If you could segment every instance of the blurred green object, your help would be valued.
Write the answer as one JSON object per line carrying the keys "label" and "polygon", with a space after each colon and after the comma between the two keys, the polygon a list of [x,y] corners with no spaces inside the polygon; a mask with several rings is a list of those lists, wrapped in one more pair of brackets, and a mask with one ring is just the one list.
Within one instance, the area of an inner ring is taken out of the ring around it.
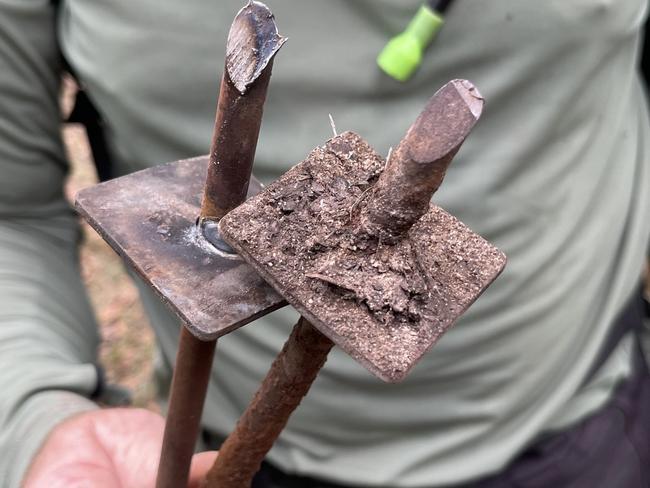
{"label": "blurred green object", "polygon": [[399,81],[404,82],[409,79],[421,64],[424,51],[436,36],[444,22],[442,15],[428,5],[422,5],[405,30],[391,39],[377,57],[377,64],[386,74]]}

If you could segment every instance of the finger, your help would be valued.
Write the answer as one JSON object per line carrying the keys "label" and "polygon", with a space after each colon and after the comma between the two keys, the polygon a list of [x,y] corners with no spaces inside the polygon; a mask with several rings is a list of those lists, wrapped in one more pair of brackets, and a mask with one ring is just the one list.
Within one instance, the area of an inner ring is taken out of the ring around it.
{"label": "finger", "polygon": [[188,488],[198,488],[217,457],[218,453],[217,451],[207,451],[194,455],[192,460],[188,485]]}

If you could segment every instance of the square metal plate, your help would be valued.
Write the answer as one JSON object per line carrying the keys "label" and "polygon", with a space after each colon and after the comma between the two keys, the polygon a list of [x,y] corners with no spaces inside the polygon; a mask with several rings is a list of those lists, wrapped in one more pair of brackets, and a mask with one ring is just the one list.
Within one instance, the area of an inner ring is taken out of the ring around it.
{"label": "square metal plate", "polygon": [[[258,273],[238,256],[228,256],[218,251],[204,239],[196,224],[199,213],[208,161],[206,156],[161,165],[102,183],[79,192],[76,199],[76,208],[89,223],[130,266],[145,280],[182,320],[191,333],[201,340],[213,340],[266,314],[285,305],[284,299],[260,277]],[[261,184],[253,178],[249,187],[249,197],[261,190]]]}
{"label": "square metal plate", "polygon": [[434,205],[410,230],[406,237],[394,245],[380,244],[374,249],[361,249],[351,244],[357,216],[366,203],[364,199],[383,170],[385,162],[359,135],[349,132],[333,138],[272,184],[223,218],[220,227],[225,240],[234,248],[305,317],[324,334],[373,373],[385,381],[395,382],[403,379],[414,365],[499,274],[505,266],[505,255],[444,210]]}

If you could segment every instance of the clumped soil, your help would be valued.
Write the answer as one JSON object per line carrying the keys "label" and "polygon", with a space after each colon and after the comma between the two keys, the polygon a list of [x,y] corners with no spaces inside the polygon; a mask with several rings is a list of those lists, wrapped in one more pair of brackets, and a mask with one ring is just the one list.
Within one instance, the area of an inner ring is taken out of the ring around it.
{"label": "clumped soil", "polygon": [[450,215],[435,206],[398,242],[384,243],[380,237],[360,230],[359,219],[367,205],[373,205],[373,190],[386,162],[363,139],[351,132],[345,132],[312,151],[305,161],[296,166],[262,192],[226,216],[220,223],[224,237],[295,307],[319,329],[378,376],[389,381],[400,380],[421,356],[499,273],[506,262],[503,254]]}

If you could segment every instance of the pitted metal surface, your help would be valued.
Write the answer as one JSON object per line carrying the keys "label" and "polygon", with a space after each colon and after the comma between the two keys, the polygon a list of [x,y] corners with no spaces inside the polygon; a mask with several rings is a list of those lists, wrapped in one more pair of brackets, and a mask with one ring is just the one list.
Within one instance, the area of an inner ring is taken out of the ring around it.
{"label": "pitted metal surface", "polygon": [[[202,340],[213,340],[266,314],[285,305],[285,301],[262,279],[252,267],[237,257],[229,256],[215,248],[205,238],[196,223],[199,214],[208,162],[207,156],[162,165],[109,181],[81,191],[77,196],[76,207],[89,223],[134,270],[147,282],[181,319],[193,335]],[[261,185],[253,177],[249,189],[249,196],[259,192]]]}

